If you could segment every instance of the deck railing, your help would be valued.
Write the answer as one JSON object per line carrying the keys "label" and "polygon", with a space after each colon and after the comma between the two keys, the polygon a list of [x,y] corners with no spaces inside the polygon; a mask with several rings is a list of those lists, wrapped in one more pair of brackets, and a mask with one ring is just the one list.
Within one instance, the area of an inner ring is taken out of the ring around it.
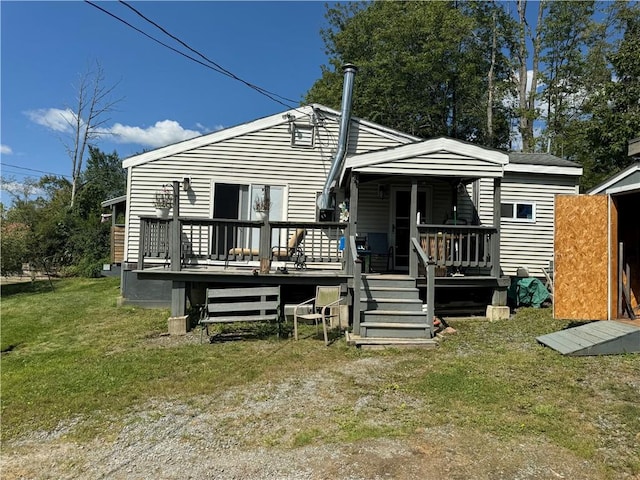
{"label": "deck railing", "polygon": [[[207,263],[211,261],[223,262],[228,266],[235,262],[258,261],[265,258],[274,261],[294,261],[302,259],[304,263],[319,263],[328,264],[340,268],[343,261],[344,233],[347,225],[342,223],[308,222],[270,222],[224,219],[182,218],[178,219],[180,231],[180,267],[192,264]],[[173,220],[164,220],[153,217],[140,217],[140,239],[138,261],[138,268],[143,269],[145,264],[159,264],[158,260],[170,263],[172,249],[170,232],[173,227]],[[261,229],[269,229],[269,246],[266,252],[260,249]]]}
{"label": "deck railing", "polygon": [[475,268],[483,270],[491,269],[493,265],[491,254],[493,250],[497,231],[496,227],[484,226],[460,225],[438,225],[422,224],[418,226],[419,238],[419,245],[429,259],[435,262],[435,266],[449,270],[455,270],[469,268]]}

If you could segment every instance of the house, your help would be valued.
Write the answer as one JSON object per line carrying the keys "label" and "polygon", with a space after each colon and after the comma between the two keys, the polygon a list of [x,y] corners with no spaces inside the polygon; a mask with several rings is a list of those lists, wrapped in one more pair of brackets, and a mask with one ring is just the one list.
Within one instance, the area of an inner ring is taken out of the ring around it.
{"label": "house", "polygon": [[[568,197],[559,196],[556,205],[557,231],[555,247],[556,257],[554,288],[555,292],[554,313],[555,318],[582,320],[614,320],[624,318],[640,321],[640,226],[637,209],[640,204],[640,163],[635,163],[590,190],[584,195]],[[634,154],[632,141],[629,148],[630,156]],[[640,154],[640,149],[635,149],[635,156]]]}
{"label": "house", "polygon": [[[505,305],[508,279],[520,265],[536,271],[553,259],[553,197],[559,193],[576,193],[581,167],[551,156],[511,154],[448,138],[422,139],[350,115],[350,89],[356,69],[346,66],[342,113],[318,104],[309,105],[130,157],[122,163],[128,175],[125,247],[122,288],[123,301],[148,305],[172,305],[172,316],[183,316],[187,300],[197,304],[198,290],[213,284],[344,285],[352,312],[353,330],[368,335],[384,335],[373,327],[391,324],[400,316],[409,330],[422,313],[417,304],[437,305],[429,285],[438,291],[437,298],[460,297],[461,288],[484,292],[482,298],[497,308]],[[175,200],[171,220],[154,217],[154,194],[168,184],[173,189]],[[401,301],[395,297],[384,305],[375,298],[376,293],[415,289],[407,315],[396,314]],[[265,196],[271,203],[267,220],[261,220],[252,206]],[[386,284],[400,279],[369,271],[401,273],[401,285]],[[430,329],[422,326],[404,336],[429,335]],[[294,250],[304,256],[302,264],[291,257]],[[404,335],[397,327],[388,335]]]}

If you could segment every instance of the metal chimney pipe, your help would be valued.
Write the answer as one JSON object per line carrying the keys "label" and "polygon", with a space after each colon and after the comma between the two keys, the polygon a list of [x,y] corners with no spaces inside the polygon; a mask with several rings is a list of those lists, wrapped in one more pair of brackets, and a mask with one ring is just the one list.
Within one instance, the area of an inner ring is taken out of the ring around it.
{"label": "metal chimney pipe", "polygon": [[332,185],[342,168],[348,147],[349,130],[351,115],[352,99],[354,80],[357,69],[356,65],[350,64],[343,65],[344,77],[341,112],[341,116],[339,129],[338,148],[325,183],[323,190],[318,199],[318,209],[327,209],[329,206],[329,196]]}

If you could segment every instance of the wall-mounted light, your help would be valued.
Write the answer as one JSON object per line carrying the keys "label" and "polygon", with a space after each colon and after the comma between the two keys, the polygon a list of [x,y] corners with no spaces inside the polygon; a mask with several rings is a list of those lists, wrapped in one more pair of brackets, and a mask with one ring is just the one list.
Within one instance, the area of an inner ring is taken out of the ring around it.
{"label": "wall-mounted light", "polygon": [[191,187],[191,177],[183,177],[182,183],[183,185],[183,189],[184,191],[188,191]]}
{"label": "wall-mounted light", "polygon": [[382,184],[378,184],[378,197],[379,199],[383,199],[387,198],[387,186]]}

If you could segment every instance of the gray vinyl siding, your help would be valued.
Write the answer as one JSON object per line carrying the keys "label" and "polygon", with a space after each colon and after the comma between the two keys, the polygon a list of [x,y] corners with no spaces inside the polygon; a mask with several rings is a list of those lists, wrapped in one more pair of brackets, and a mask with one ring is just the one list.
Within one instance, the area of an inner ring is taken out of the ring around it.
{"label": "gray vinyl siding", "polygon": [[[316,221],[316,195],[323,187],[335,154],[338,135],[338,123],[326,117],[316,132],[315,144],[313,148],[292,147],[288,123],[281,124],[182,152],[129,168],[129,194],[125,261],[132,262],[137,261],[139,238],[139,216],[154,215],[153,201],[155,193],[164,184],[187,177],[191,177],[191,187],[190,192],[180,191],[180,216],[211,218],[213,210],[212,199],[212,183],[281,185],[285,187],[285,219],[291,221]],[[358,151],[394,146],[408,140],[400,138],[393,139],[386,135],[377,136],[371,127],[358,129],[354,121],[350,139],[357,138],[357,142],[351,142],[351,148]]]}
{"label": "gray vinyl siding", "polygon": [[501,265],[505,275],[515,275],[517,268],[521,266],[528,268],[530,275],[538,277],[543,277],[542,267],[547,267],[554,254],[554,212],[555,194],[572,194],[576,192],[577,178],[569,176],[551,175],[506,173],[502,183],[502,202],[526,202],[535,204],[535,222],[531,222],[501,219]]}

